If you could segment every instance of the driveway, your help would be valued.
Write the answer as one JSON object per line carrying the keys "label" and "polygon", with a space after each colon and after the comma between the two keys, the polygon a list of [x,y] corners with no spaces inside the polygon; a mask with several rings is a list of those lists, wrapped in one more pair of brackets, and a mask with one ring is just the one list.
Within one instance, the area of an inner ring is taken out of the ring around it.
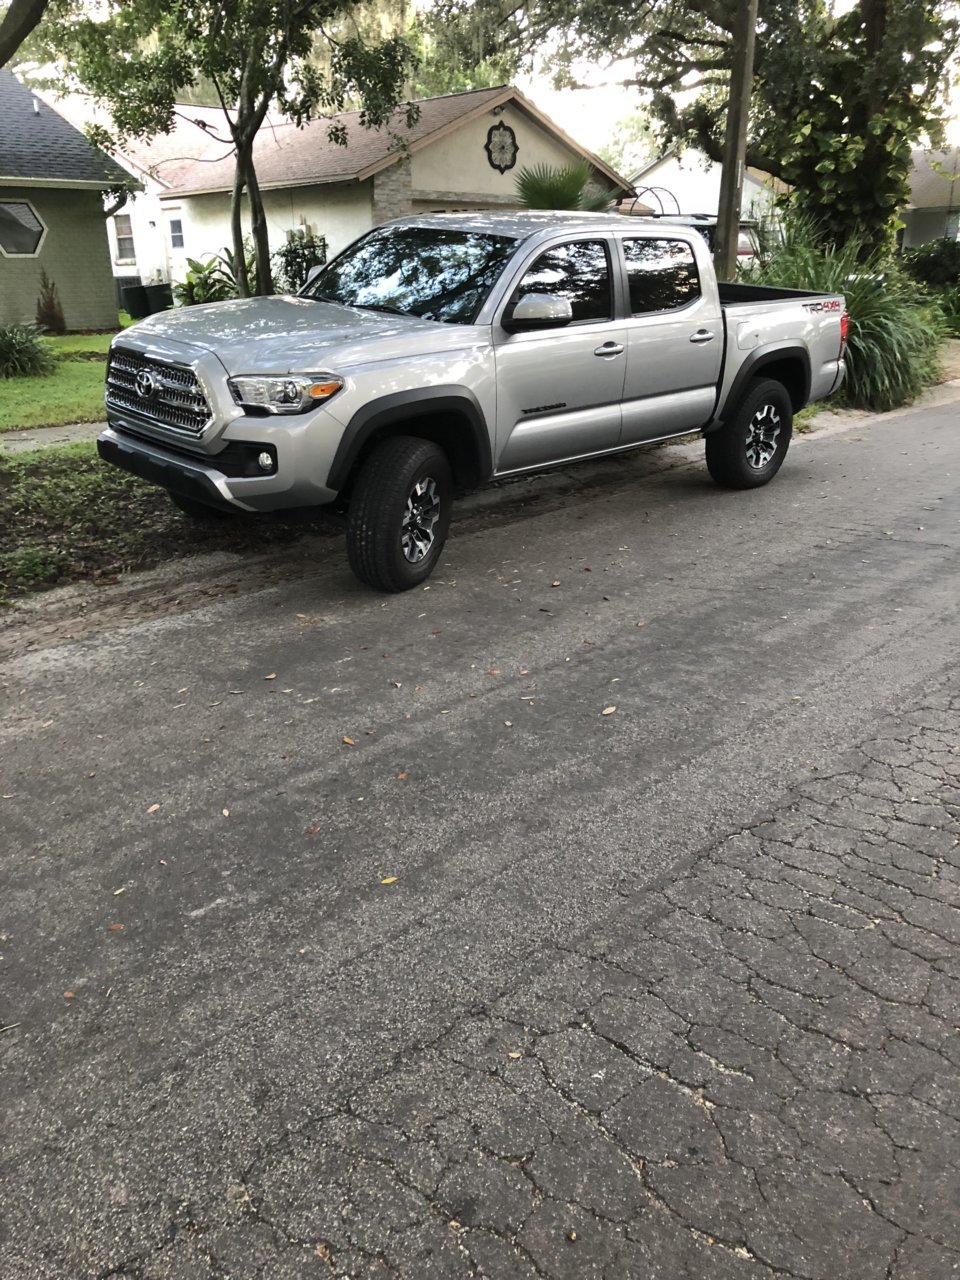
{"label": "driveway", "polygon": [[464,514],[428,587],[400,597],[374,597],[349,579],[337,540],[321,541],[280,560],[218,565],[215,577],[150,578],[148,589],[51,599],[6,625],[10,654],[0,667],[2,1181],[0,1276],[45,1278],[528,1277],[934,1280],[960,1273],[960,1114],[959,757],[960,451],[955,402],[799,441],[773,486],[747,495],[711,487],[698,449],[675,448],[506,488]]}

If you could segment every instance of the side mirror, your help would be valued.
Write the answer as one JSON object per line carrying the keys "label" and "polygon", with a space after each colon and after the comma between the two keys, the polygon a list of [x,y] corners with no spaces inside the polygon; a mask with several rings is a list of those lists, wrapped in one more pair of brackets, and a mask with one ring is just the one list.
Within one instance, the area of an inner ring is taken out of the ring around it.
{"label": "side mirror", "polygon": [[317,277],[323,270],[323,264],[316,264],[309,269],[302,289],[306,289]]}
{"label": "side mirror", "polygon": [[509,332],[515,332],[563,327],[571,323],[573,316],[571,304],[568,298],[542,293],[530,293],[525,295],[504,313],[501,326]]}

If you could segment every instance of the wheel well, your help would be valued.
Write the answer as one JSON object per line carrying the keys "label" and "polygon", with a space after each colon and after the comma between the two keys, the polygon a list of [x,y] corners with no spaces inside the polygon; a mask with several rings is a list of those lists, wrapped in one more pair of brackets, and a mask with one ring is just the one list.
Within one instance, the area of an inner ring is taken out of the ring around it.
{"label": "wheel well", "polygon": [[347,481],[340,492],[348,493],[356,479],[358,472],[373,449],[385,439],[406,435],[431,441],[443,449],[449,460],[457,488],[469,489],[478,486],[486,477],[484,460],[472,426],[467,416],[446,410],[433,412],[420,410],[379,425],[366,437],[351,466]]}
{"label": "wheel well", "polygon": [[787,391],[790,398],[793,411],[798,412],[807,402],[809,394],[809,378],[803,362],[795,357],[786,357],[765,362],[758,368],[750,372],[753,379],[770,379],[780,382]]}

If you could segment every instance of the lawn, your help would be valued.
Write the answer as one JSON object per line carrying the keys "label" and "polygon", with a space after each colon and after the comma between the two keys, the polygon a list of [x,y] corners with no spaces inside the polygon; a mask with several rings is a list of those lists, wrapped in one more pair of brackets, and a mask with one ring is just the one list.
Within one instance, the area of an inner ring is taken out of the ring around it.
{"label": "lawn", "polygon": [[47,377],[0,379],[0,432],[30,427],[57,426],[81,422],[96,422],[104,419],[103,392],[105,361],[112,334],[79,334],[45,339],[56,357],[55,373]]}
{"label": "lawn", "polygon": [[92,441],[14,454],[0,454],[0,604],[8,603],[15,595],[76,579],[110,579],[126,571],[145,568],[186,555],[216,551],[262,553],[267,547],[291,543],[306,534],[330,528],[321,521],[286,522],[268,517],[240,516],[205,524],[179,513],[162,490],[101,461]]}

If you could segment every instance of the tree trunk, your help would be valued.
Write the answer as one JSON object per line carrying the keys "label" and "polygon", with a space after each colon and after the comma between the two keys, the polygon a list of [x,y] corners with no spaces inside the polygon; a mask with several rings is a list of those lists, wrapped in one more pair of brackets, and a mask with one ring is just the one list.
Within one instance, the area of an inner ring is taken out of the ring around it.
{"label": "tree trunk", "polygon": [[247,169],[247,189],[250,206],[253,239],[256,253],[256,295],[265,296],[273,294],[273,289],[268,232],[267,224],[251,149]]}
{"label": "tree trunk", "polygon": [[231,226],[233,250],[235,263],[234,270],[240,297],[250,297],[250,290],[246,267],[246,262],[243,239],[242,212],[242,198],[245,182],[245,171],[241,153],[238,147],[236,158],[234,181],[231,202]]}

